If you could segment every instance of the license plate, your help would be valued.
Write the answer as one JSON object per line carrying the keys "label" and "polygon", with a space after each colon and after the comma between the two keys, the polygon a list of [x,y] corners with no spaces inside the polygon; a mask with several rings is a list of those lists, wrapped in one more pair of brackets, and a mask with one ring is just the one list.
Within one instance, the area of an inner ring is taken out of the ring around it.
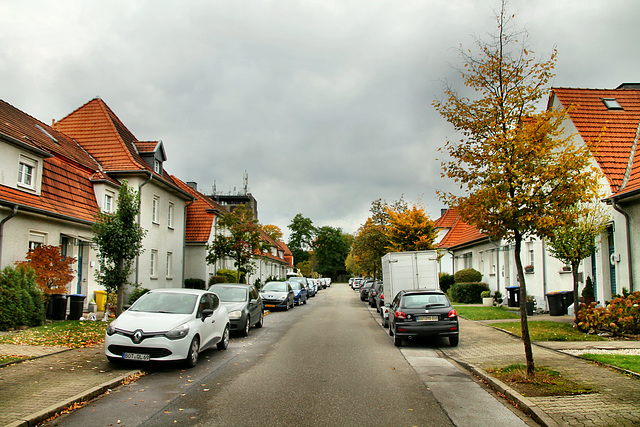
{"label": "license plate", "polygon": [[272,308],[276,307],[275,306],[275,304],[265,304],[265,307]]}
{"label": "license plate", "polygon": [[438,316],[431,315],[429,316],[417,316],[417,321],[438,321]]}
{"label": "license plate", "polygon": [[129,353],[123,353],[123,359],[127,360],[144,361],[150,361],[150,356],[149,354]]}

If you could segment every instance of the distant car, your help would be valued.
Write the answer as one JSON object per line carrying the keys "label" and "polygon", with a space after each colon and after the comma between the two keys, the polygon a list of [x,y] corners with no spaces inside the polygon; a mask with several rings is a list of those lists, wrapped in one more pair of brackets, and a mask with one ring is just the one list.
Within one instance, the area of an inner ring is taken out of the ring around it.
{"label": "distant car", "polygon": [[125,360],[138,361],[182,361],[190,368],[198,363],[199,353],[215,345],[222,351],[228,347],[230,326],[227,310],[220,302],[218,296],[211,292],[203,290],[176,288],[154,289],[144,294],[127,310],[109,324],[105,337],[104,349],[106,357],[112,362]]}
{"label": "distant car", "polygon": [[363,283],[365,279],[361,278],[355,278],[352,284],[352,289],[357,290],[359,290],[360,286],[362,286]]}
{"label": "distant car", "polygon": [[377,296],[383,291],[382,289],[383,285],[382,282],[375,282],[374,286],[373,286],[369,292],[368,297],[369,306],[372,307],[376,307],[377,309]]}
{"label": "distant car", "polygon": [[394,345],[401,346],[404,338],[427,337],[431,336],[448,337],[450,346],[457,346],[459,342],[459,325],[457,313],[444,293],[440,291],[415,290],[417,291],[400,291],[394,299],[389,308],[389,334],[394,337]]}
{"label": "distant car", "polygon": [[308,297],[313,297],[316,295],[317,291],[317,285],[311,280],[307,280],[307,284],[308,288],[307,287],[308,293]]}
{"label": "distant car", "polygon": [[372,289],[375,283],[374,280],[366,280],[360,288],[360,299],[363,301],[367,301],[368,303],[368,298],[370,290]]}
{"label": "distant car", "polygon": [[275,281],[273,282],[267,282],[260,291],[260,296],[262,297],[264,306],[267,309],[281,309],[288,310],[294,306],[294,293],[289,282],[279,282]]}
{"label": "distant car", "polygon": [[296,281],[288,282],[290,285],[294,293],[294,301],[295,305],[307,304],[307,296],[308,294],[306,286],[302,282]]}
{"label": "distant car", "polygon": [[213,292],[219,297],[221,302],[227,309],[230,322],[231,331],[243,336],[247,336],[251,327],[261,328],[263,325],[264,309],[262,299],[254,285],[231,283],[218,283],[209,287],[209,291]]}
{"label": "distant car", "polygon": [[[307,293],[306,298],[311,297],[316,295],[317,289],[313,284],[313,283],[312,279],[307,278],[298,276],[294,277],[290,277],[286,280],[291,283],[295,282],[299,282],[303,284],[303,286],[307,289]],[[295,290],[294,288],[294,292],[295,294]]]}

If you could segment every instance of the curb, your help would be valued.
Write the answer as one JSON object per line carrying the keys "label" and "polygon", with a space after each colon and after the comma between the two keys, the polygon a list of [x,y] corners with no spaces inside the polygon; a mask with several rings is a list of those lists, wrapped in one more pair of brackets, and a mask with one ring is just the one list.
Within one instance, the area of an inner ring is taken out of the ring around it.
{"label": "curb", "polygon": [[32,427],[43,421],[47,420],[63,410],[67,407],[80,402],[90,400],[101,395],[111,389],[123,384],[126,379],[135,375],[141,374],[141,370],[134,370],[99,385],[91,388],[70,398],[64,402],[53,405],[38,412],[30,414],[20,419],[14,421],[6,425],[6,427]]}
{"label": "curb", "polygon": [[496,391],[503,394],[507,400],[517,403],[520,409],[528,415],[535,421],[541,425],[547,427],[554,427],[561,426],[543,411],[534,403],[511,388],[501,381],[493,377],[482,369],[471,364],[452,358],[454,360],[470,372],[484,381]]}

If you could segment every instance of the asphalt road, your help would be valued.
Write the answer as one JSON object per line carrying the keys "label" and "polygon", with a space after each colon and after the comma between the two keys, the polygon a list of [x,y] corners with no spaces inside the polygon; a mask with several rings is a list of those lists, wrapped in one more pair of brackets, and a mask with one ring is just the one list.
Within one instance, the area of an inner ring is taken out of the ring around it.
{"label": "asphalt road", "polygon": [[307,304],[286,312],[278,312],[267,315],[263,329],[252,329],[249,338],[234,338],[227,352],[208,351],[195,369],[185,370],[173,365],[151,367],[149,374],[133,384],[121,387],[80,409],[54,420],[48,425],[81,426],[93,425],[156,426],[176,425],[213,426],[336,426],[355,425],[444,426],[453,424],[400,351],[396,349],[362,303],[346,285],[337,284],[320,293]]}

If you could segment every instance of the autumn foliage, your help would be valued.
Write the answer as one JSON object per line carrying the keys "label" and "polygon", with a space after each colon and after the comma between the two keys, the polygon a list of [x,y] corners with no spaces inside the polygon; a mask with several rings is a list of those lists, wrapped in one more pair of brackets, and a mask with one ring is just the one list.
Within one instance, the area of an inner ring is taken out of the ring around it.
{"label": "autumn foliage", "polygon": [[45,295],[60,294],[67,294],[67,285],[74,279],[75,275],[72,265],[76,262],[76,258],[72,257],[63,257],[58,246],[45,245],[30,250],[26,256],[27,260],[16,262],[17,265],[28,267],[32,268],[35,272],[36,278],[36,282]]}
{"label": "autumn foliage", "polygon": [[589,333],[609,332],[615,335],[635,335],[640,334],[640,291],[636,291],[626,296],[618,296],[613,299],[604,307],[597,307],[595,302],[589,305],[581,304],[580,308],[577,314],[578,321],[577,324],[578,328]]}

